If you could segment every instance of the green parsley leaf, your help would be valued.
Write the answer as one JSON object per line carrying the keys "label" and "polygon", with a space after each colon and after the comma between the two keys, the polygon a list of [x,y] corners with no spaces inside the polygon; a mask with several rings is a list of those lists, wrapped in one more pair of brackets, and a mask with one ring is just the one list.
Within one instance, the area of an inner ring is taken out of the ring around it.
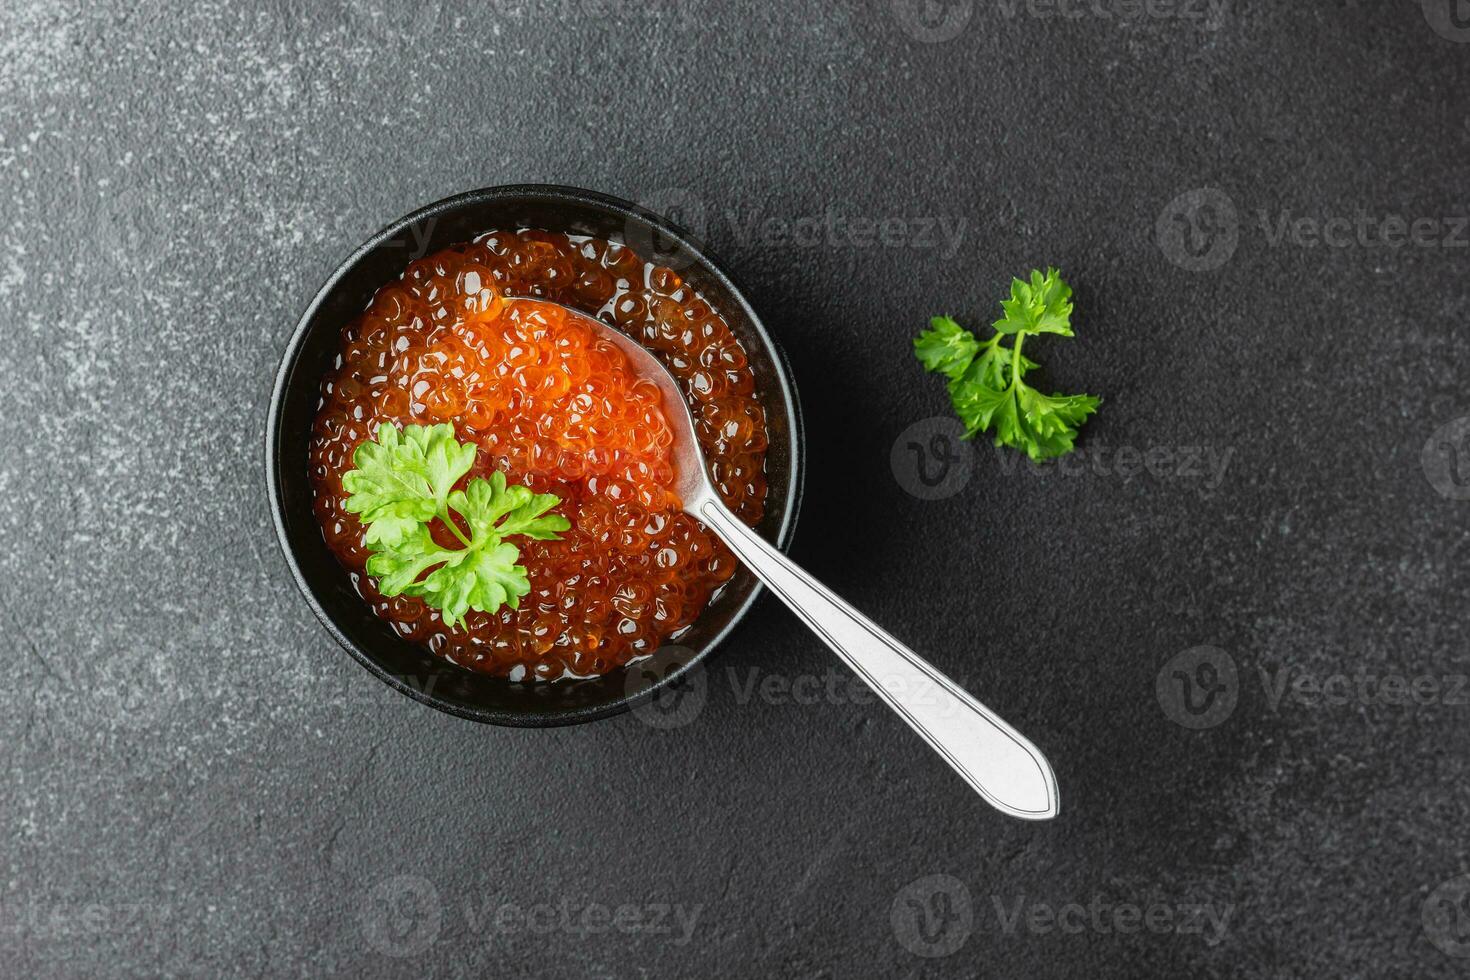
{"label": "green parsley leaf", "polygon": [[[554,540],[571,526],[566,517],[548,512],[562,501],[553,494],[535,494],[525,486],[509,486],[503,473],[469,481],[462,491],[453,487],[471,468],[477,451],[473,443],[457,443],[452,425],[398,427],[386,424],[380,427],[376,440],[363,443],[354,454],[354,469],[343,477],[343,486],[350,494],[345,507],[368,525],[364,540],[372,553],[365,567],[385,596],[413,595],[440,611],[444,623],[451,628],[461,623],[468,611],[495,612],[504,604],[515,608],[530,588],[526,570],[518,564],[519,548],[504,538],[516,534],[540,540]],[[437,518],[464,544],[464,548],[444,548],[434,540],[429,527]]]}
{"label": "green parsley leaf", "polygon": [[993,427],[997,412],[1003,416],[1014,415],[1014,400],[1008,388],[996,387],[978,383],[963,383],[950,386],[951,401],[956,413],[966,426],[963,438],[968,439]]}
{"label": "green parsley leaf", "polygon": [[946,374],[952,379],[957,379],[964,373],[980,346],[973,335],[949,316],[931,318],[931,329],[921,334],[914,342],[915,354],[929,371]]}
{"label": "green parsley leaf", "polygon": [[368,573],[378,580],[379,591],[389,597],[404,594],[421,595],[420,576],[429,569],[447,561],[456,561],[456,553],[437,544],[432,538],[427,524],[415,524],[395,546],[374,552],[368,559],[366,567]]}
{"label": "green parsley leaf", "polygon": [[1000,344],[1003,334],[995,334],[989,343],[979,347],[979,352],[960,377],[951,381],[951,390],[957,385],[968,386],[977,384],[1002,389],[1008,384],[1014,366],[1022,376],[1039,365],[1022,355],[1017,366],[1014,351]]}
{"label": "green parsley leaf", "polygon": [[370,526],[365,544],[392,547],[400,543],[416,524],[430,521],[442,511],[454,484],[469,471],[475,456],[475,446],[457,443],[452,425],[442,424],[429,427],[409,425],[401,431],[394,425],[380,425],[376,441],[363,442],[353,454],[354,469],[343,476],[343,487],[350,495],[345,507]]}
{"label": "green parsley leaf", "polygon": [[[966,428],[964,439],[993,430],[995,443],[1024,451],[1035,461],[1071,453],[1079,426],[1095,412],[1101,400],[1091,395],[1045,395],[1025,382],[1026,374],[1039,366],[1021,352],[1026,337],[1048,333],[1071,337],[1072,291],[1053,267],[1045,275],[1033,269],[1029,282],[1013,279],[1010,298],[1001,302],[1005,316],[993,324],[995,334],[983,344],[947,316],[933,319],[930,328],[915,340],[915,354],[928,370],[946,375],[952,405]],[[1015,338],[1011,347],[1003,343],[1007,337]]]}
{"label": "green parsley leaf", "polygon": [[1057,269],[1050,267],[1044,277],[1038,270],[1032,270],[1030,283],[1014,278],[1011,285],[1011,298],[1001,303],[1005,316],[993,324],[994,329],[1003,334],[1038,333],[1054,333],[1069,337],[1073,335],[1070,325],[1070,317],[1074,307],[1070,300],[1073,291],[1061,278]]}
{"label": "green parsley leaf", "polygon": [[554,540],[570,526],[566,518],[546,512],[560,503],[560,499],[552,494],[534,494],[524,486],[507,486],[504,474],[496,471],[488,480],[472,481],[465,491],[456,491],[450,495],[449,504],[464,517],[476,533],[491,532],[499,535],[520,534],[539,540]]}
{"label": "green parsley leaf", "polygon": [[525,568],[517,563],[520,551],[514,544],[502,542],[491,547],[460,552],[466,557],[454,565],[446,564],[430,574],[421,587],[420,595],[430,604],[440,609],[445,621],[451,624],[461,621],[468,610],[494,611],[504,604],[518,609],[519,599],[531,591]]}

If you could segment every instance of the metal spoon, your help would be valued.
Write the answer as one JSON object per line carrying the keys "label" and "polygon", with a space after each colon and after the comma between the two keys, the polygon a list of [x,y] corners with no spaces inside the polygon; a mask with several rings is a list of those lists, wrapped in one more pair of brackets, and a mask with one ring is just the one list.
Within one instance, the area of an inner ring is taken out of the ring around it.
{"label": "metal spoon", "polygon": [[676,486],[685,510],[721,537],[741,561],[926,741],[991,805],[1014,817],[1036,820],[1054,818],[1060,810],[1055,774],[1040,750],[1001,718],[814,579],[749,528],[724,505],[710,479],[685,398],[672,374],[647,350],[623,333],[570,307],[567,311],[591,323],[601,335],[624,351],[639,374],[655,382],[662,392],[664,413],[672,431]]}

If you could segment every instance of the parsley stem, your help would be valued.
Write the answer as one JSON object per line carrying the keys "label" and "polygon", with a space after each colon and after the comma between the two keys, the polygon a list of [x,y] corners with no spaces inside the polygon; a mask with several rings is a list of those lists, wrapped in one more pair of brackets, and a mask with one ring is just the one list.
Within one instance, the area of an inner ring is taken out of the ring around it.
{"label": "parsley stem", "polygon": [[1022,355],[1022,349],[1025,333],[1018,331],[1013,349],[1013,355],[1011,367],[1011,381],[1010,390],[1016,389],[1020,382],[1020,366]]}
{"label": "parsley stem", "polygon": [[447,508],[440,510],[438,515],[440,519],[459,540],[464,544],[466,548],[472,547],[472,543],[460,530],[452,518]]}

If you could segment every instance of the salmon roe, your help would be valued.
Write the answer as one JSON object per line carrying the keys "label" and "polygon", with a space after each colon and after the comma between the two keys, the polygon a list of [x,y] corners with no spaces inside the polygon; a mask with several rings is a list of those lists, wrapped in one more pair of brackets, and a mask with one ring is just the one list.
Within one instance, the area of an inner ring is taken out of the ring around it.
{"label": "salmon roe", "polygon": [[[336,364],[324,380],[309,453],[315,510],[327,543],[373,610],[401,635],[464,667],[520,681],[599,675],[652,651],[687,628],[736,569],[735,558],[715,535],[681,510],[673,490],[672,438],[657,385],[637,375],[621,350],[565,305],[613,325],[651,350],[680,382],[721,498],[748,524],[758,523],[764,509],[766,425],[746,353],[722,316],[671,269],[651,265],[623,245],[525,228],[493,232],[411,262],[400,279],[380,288],[364,313],[345,328]],[[383,597],[365,571],[364,526],[346,509],[341,477],[352,468],[352,453],[384,423],[431,425],[452,422],[458,439],[478,444],[475,466],[463,482],[503,470],[509,482],[558,495],[571,527],[557,542],[515,538],[532,589],[516,609],[471,613],[453,629],[418,597]]]}

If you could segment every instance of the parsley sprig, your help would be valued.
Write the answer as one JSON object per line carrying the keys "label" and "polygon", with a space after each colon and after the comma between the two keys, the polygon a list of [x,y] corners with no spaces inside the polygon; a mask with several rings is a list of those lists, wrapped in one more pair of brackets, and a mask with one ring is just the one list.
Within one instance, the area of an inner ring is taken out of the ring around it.
{"label": "parsley sprig", "polygon": [[[456,627],[470,609],[493,613],[506,603],[516,609],[520,598],[531,591],[526,571],[518,562],[519,548],[505,539],[512,535],[552,541],[571,526],[566,517],[546,513],[562,501],[553,494],[535,494],[525,486],[508,486],[503,473],[469,481],[462,491],[453,486],[471,470],[476,453],[476,445],[457,442],[452,424],[399,427],[383,423],[375,440],[362,443],[353,454],[354,469],[344,475],[342,483],[349,495],[345,507],[367,525],[364,541],[372,553],[365,567],[384,596],[415,595],[440,612],[446,626]],[[431,523],[438,519],[464,547],[444,548],[432,538]]]}
{"label": "parsley sprig", "polygon": [[[1022,353],[1026,337],[1045,334],[1073,337],[1071,290],[1054,267],[1045,274],[1033,269],[1029,282],[1013,279],[1009,300],[1001,301],[1004,316],[993,324],[994,335],[984,344],[950,317],[934,317],[930,328],[914,340],[915,354],[929,371],[946,375],[953,409],[966,426],[965,439],[993,429],[995,445],[1024,450],[1033,461],[1056,457],[1072,451],[1077,429],[1097,408],[1101,400],[1091,395],[1044,395],[1023,380],[1037,365]],[[1003,341],[1014,338],[1009,348]]]}

